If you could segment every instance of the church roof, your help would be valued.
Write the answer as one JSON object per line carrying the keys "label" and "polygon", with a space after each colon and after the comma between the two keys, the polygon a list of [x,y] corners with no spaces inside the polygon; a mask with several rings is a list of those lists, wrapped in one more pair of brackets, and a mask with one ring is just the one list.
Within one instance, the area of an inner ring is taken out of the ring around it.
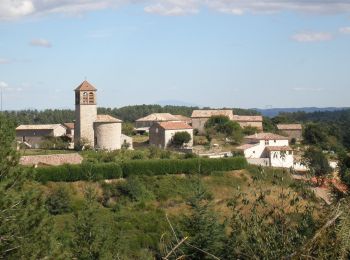
{"label": "church roof", "polygon": [[143,122],[164,121],[179,121],[178,117],[175,116],[169,113],[154,113],[147,116],[136,120],[136,122]]}
{"label": "church roof", "polygon": [[97,89],[87,81],[85,80],[74,90],[77,91],[97,91]]}
{"label": "church roof", "polygon": [[121,123],[122,121],[122,120],[115,118],[109,115],[97,115],[97,117],[95,121],[95,122],[102,123]]}

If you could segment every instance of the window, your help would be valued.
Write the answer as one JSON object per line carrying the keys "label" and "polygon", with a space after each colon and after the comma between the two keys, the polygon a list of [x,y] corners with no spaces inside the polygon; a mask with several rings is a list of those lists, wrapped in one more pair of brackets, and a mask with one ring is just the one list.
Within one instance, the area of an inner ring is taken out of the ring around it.
{"label": "window", "polygon": [[94,104],[95,102],[94,97],[94,93],[93,92],[89,92],[89,104]]}
{"label": "window", "polygon": [[274,140],[274,143],[276,143],[276,140]]}
{"label": "window", "polygon": [[157,127],[155,131],[157,134],[159,131]]}
{"label": "window", "polygon": [[83,92],[83,103],[86,104],[88,103],[88,93],[87,92]]}
{"label": "window", "polygon": [[269,145],[269,141],[267,140],[265,140],[265,145]]}

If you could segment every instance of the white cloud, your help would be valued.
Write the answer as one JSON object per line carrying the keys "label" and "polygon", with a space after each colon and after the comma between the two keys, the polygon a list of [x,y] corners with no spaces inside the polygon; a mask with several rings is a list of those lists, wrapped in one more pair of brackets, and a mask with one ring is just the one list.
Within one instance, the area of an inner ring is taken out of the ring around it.
{"label": "white cloud", "polygon": [[11,63],[11,60],[4,58],[0,58],[0,64],[7,64]]}
{"label": "white cloud", "polygon": [[329,41],[333,39],[333,35],[331,33],[323,32],[302,32],[300,33],[295,34],[291,37],[294,41],[301,42],[318,42]]}
{"label": "white cloud", "polygon": [[147,6],[144,9],[145,12],[150,13],[166,16],[178,16],[191,14],[195,14],[199,12],[199,5],[197,1],[198,0],[163,0]]}
{"label": "white cloud", "polygon": [[350,34],[350,27],[343,27],[339,29],[339,32],[343,34]]}
{"label": "white cloud", "polygon": [[198,13],[202,8],[207,8],[221,12],[236,15],[241,15],[247,13],[273,13],[285,11],[320,14],[327,14],[350,13],[350,1],[346,0],[253,0],[0,0],[0,19],[15,19],[30,15],[41,15],[53,13],[68,14],[80,14],[86,12],[118,7],[122,5],[133,4],[141,4],[145,6],[144,11],[150,13],[161,15],[182,15]]}
{"label": "white cloud", "polygon": [[2,81],[0,81],[0,88],[8,88],[8,84],[6,82]]}
{"label": "white cloud", "polygon": [[39,47],[51,48],[52,46],[52,45],[48,40],[44,39],[34,39],[30,41],[30,45],[32,46]]}

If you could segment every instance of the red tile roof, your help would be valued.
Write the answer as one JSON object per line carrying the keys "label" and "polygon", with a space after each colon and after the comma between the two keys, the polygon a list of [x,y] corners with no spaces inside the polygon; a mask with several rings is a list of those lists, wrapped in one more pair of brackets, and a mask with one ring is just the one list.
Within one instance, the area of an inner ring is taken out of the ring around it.
{"label": "red tile roof", "polygon": [[262,140],[288,140],[288,137],[286,137],[279,135],[271,133],[258,133],[253,135],[248,136],[244,137],[247,139]]}
{"label": "red tile roof", "polygon": [[136,122],[142,122],[146,121],[149,122],[172,121],[179,121],[179,119],[175,116],[169,113],[154,113],[147,116],[136,120]]}
{"label": "red tile roof", "polygon": [[64,127],[65,126],[69,129],[74,129],[75,127],[74,123],[64,123]]}
{"label": "red tile roof", "polygon": [[191,129],[193,128],[186,123],[181,121],[182,122],[162,122],[158,123],[159,126],[166,130],[176,130],[187,129]]}
{"label": "red tile roof", "polygon": [[261,122],[263,121],[263,117],[261,116],[248,116],[234,115],[233,118],[234,121],[243,122]]}
{"label": "red tile roof", "polygon": [[86,80],[82,82],[75,90],[76,91],[97,91],[97,89],[87,81]]}
{"label": "red tile roof", "polygon": [[194,110],[192,113],[191,117],[194,118],[209,118],[213,116],[220,116],[220,115],[229,117],[231,120],[233,117],[233,111],[231,110]]}
{"label": "red tile roof", "polygon": [[122,123],[122,120],[115,118],[109,115],[97,115],[97,117],[95,121],[95,122],[99,122],[102,123],[107,122]]}
{"label": "red tile roof", "polygon": [[260,145],[258,144],[246,144],[242,145],[236,148],[239,150],[246,150],[253,147]]}

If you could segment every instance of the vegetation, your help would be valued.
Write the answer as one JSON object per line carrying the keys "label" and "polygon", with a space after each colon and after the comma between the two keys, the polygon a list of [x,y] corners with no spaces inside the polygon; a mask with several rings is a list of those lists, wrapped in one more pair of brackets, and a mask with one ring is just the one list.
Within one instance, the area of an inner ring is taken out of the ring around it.
{"label": "vegetation", "polygon": [[308,168],[310,173],[317,178],[317,181],[319,185],[323,185],[325,177],[330,174],[332,170],[329,164],[328,160],[321,150],[313,148],[309,148],[304,154],[303,159],[304,163],[307,167]]}
{"label": "vegetation", "polygon": [[208,136],[212,137],[213,135],[218,134],[222,134],[229,138],[234,142],[232,143],[238,144],[242,141],[243,137],[243,134],[242,129],[238,123],[230,120],[227,116],[212,116],[205,124],[205,128]]}
{"label": "vegetation", "polygon": [[181,147],[185,144],[190,142],[192,138],[190,134],[187,132],[176,132],[174,136],[173,137],[172,141],[173,145],[178,146],[176,147]]}

